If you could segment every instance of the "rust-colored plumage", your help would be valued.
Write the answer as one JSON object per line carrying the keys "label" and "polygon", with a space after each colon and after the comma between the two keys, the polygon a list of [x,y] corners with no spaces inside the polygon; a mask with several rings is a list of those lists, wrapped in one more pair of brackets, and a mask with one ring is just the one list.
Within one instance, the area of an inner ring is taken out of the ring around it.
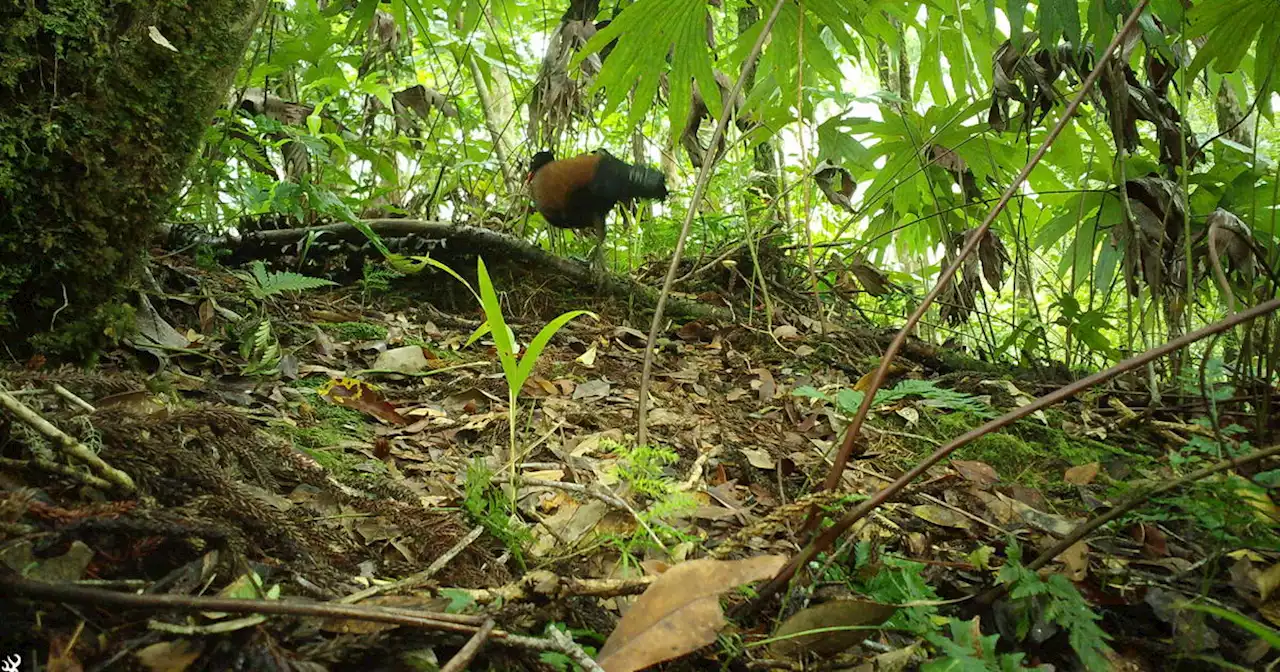
{"label": "rust-colored plumage", "polygon": [[605,221],[612,208],[619,202],[642,198],[664,200],[668,194],[664,175],[659,171],[643,166],[633,166],[618,159],[604,150],[559,160],[549,151],[538,152],[531,161],[528,179],[536,208],[552,226],[570,229],[593,229],[599,241],[592,257],[598,262],[606,232]]}

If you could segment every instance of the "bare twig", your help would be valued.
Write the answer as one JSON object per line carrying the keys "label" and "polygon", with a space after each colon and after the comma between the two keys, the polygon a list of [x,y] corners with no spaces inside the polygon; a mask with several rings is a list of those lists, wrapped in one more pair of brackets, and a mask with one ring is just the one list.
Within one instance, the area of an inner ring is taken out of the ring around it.
{"label": "bare twig", "polygon": [[505,604],[524,602],[536,599],[540,600],[579,597],[609,598],[636,595],[644,592],[657,576],[643,576],[635,578],[607,579],[578,578],[558,575],[546,570],[533,570],[516,581],[499,587],[471,589],[457,588],[450,589],[466,595],[473,603],[483,605],[500,601]]}
{"label": "bare twig", "polygon": [[248,614],[263,614],[363,620],[436,629],[471,634],[484,620],[480,617],[461,617],[475,622],[471,625],[461,621],[457,615],[422,612],[389,611],[375,607],[355,606],[285,600],[270,600],[219,598],[165,594],[161,595],[128,593],[83,587],[67,583],[48,583],[25,579],[12,575],[0,576],[0,594],[7,598],[21,597],[65,603],[156,610],[174,610],[187,612],[208,611]]}
{"label": "bare twig", "polygon": [[440,668],[440,672],[464,672],[478,653],[481,647],[489,638],[495,626],[494,622],[491,618],[486,620],[464,646],[451,658],[447,664]]}
{"label": "bare twig", "polygon": [[[708,156],[704,158],[687,211],[655,309],[646,345],[642,374],[638,395],[638,420],[637,445],[645,445],[647,440],[647,419],[648,391],[653,361],[653,351],[663,319],[664,309],[680,264],[685,243],[710,177],[713,163]],[[724,99],[724,106],[709,142],[708,148],[715,148],[724,134],[735,106],[730,103],[740,94],[758,56],[786,0],[777,0],[752,48],[744,61],[743,69],[732,89]]]}
{"label": "bare twig", "polygon": [[[197,596],[138,594],[83,587],[70,583],[46,583],[6,574],[0,576],[0,598],[22,598],[72,604],[85,604],[133,609],[170,610],[189,612],[211,611],[233,613],[282,615],[336,619],[352,619],[470,634],[474,633],[487,621],[487,617],[362,606],[304,602],[292,600],[268,600],[202,597]],[[568,636],[556,637],[553,628],[551,640],[529,637],[494,629],[489,636],[496,643],[527,649],[559,651],[572,658],[586,670],[601,670]]]}
{"label": "bare twig", "polygon": [[112,490],[113,484],[105,480],[71,466],[62,464],[39,458],[30,458],[25,460],[9,458],[0,458],[0,466],[17,469],[26,468],[36,469],[75,479],[89,486],[103,490]]}
{"label": "bare twig", "polygon": [[[942,271],[934,287],[908,318],[889,345],[871,379],[862,403],[846,431],[845,438],[822,488],[829,490],[835,488],[850,457],[864,422],[874,401],[875,393],[880,387],[896,355],[931,304],[935,301],[959,268],[976,248],[996,218],[1004,209],[1025,180],[1072,118],[1110,60],[1112,54],[1133,28],[1149,0],[1140,1],[1105,51],[1101,54],[1095,67],[1085,79],[1076,95],[1070,102],[1058,122],[1050,131],[1029,161],[1006,189],[1000,199],[975,232],[971,235],[950,265]],[[811,510],[805,529],[812,530],[819,519],[816,510]]]}
{"label": "bare twig", "polygon": [[360,591],[346,596],[338,600],[338,604],[352,604],[379,594],[416,587],[428,581],[454,558],[478,538],[483,532],[483,526],[477,526],[445,553],[438,558],[426,569],[403,579],[388,584],[372,586]]}
{"label": "bare twig", "polygon": [[124,472],[110,466],[88,447],[61,430],[10,394],[0,391],[0,405],[54,443],[62,452],[87,464],[118,489],[131,493],[135,491],[136,487],[131,477]]}
{"label": "bare twig", "polygon": [[59,384],[55,383],[51,386],[55,393],[76,406],[87,412],[92,413],[96,411],[96,408],[80,397]]}
{"label": "bare twig", "polygon": [[549,638],[559,646],[559,651],[566,654],[579,666],[588,672],[606,672],[594,660],[590,658],[582,648],[576,644],[568,633],[556,627],[552,626],[549,630]]}

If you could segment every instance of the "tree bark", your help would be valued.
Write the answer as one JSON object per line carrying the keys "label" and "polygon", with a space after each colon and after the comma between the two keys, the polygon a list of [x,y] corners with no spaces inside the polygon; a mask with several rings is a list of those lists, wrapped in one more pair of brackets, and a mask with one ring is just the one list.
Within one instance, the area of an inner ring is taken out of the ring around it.
{"label": "tree bark", "polygon": [[171,208],[171,200],[217,106],[222,103],[265,6],[265,0],[192,0],[183,4],[153,0],[49,0],[45,2],[7,2],[0,13],[0,123],[0,336],[11,351],[38,350],[43,353],[87,356],[131,328],[132,309],[119,303],[123,287],[140,265],[150,233]]}

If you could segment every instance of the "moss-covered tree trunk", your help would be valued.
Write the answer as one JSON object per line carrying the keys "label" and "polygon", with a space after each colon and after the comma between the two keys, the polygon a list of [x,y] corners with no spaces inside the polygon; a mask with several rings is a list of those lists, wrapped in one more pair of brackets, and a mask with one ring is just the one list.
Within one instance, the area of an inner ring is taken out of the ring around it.
{"label": "moss-covered tree trunk", "polygon": [[138,266],[156,223],[170,211],[173,193],[218,104],[222,102],[267,0],[4,0],[0,2],[0,338],[12,352],[34,350],[58,354],[88,354],[126,326],[131,312],[121,301],[122,291]]}

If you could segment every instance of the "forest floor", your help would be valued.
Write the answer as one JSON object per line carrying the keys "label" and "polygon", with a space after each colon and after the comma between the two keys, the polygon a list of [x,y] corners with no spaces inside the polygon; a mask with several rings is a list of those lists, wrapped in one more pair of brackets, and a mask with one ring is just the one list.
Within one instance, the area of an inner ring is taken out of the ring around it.
{"label": "forest floor", "polygon": [[[141,669],[572,669],[590,664],[550,631],[561,626],[607,670],[631,669],[667,649],[686,654],[661,669],[1011,669],[1017,652],[1025,664],[1141,670],[1192,669],[1260,669],[1277,655],[1263,633],[1177,606],[1189,599],[1267,620],[1278,618],[1275,508],[1240,478],[1218,476],[1166,495],[1077,544],[1038,574],[1018,565],[1145,483],[1160,483],[1212,462],[1223,454],[1196,391],[1168,391],[1162,406],[1149,408],[1141,380],[1122,380],[976,440],[858,525],[803,572],[793,591],[755,616],[721,626],[716,599],[739,604],[752,594],[736,587],[773,574],[737,576],[738,560],[793,556],[806,539],[800,528],[812,502],[836,518],[947,441],[1060,385],[1039,373],[903,359],[876,399],[859,456],[847,469],[838,495],[814,499],[886,336],[873,330],[825,327],[795,315],[766,327],[691,321],[665,329],[655,358],[647,445],[635,445],[637,403],[648,314],[630,316],[631,307],[542,286],[501,293],[508,322],[523,345],[562,310],[591,308],[552,338],[517,397],[514,464],[509,458],[508,385],[490,334],[467,344],[483,313],[444,275],[251,297],[246,278],[169,256],[139,323],[147,336],[103,357],[96,370],[47,369],[38,360],[3,372],[9,394],[133,479],[138,495],[124,495],[67,462],[39,426],[10,420],[4,429],[0,562],[30,578],[71,587],[41,601],[5,600],[3,649],[55,669]],[[299,600],[332,610],[284,613],[200,602],[195,596]],[[669,568],[699,557],[717,563],[676,578],[664,606],[636,601]],[[1230,452],[1248,448],[1250,436],[1228,403],[1220,409]],[[1012,596],[976,612],[966,599],[998,581],[1015,586]],[[448,293],[451,312],[411,297]],[[141,599],[112,605],[102,591],[123,591]]]}

